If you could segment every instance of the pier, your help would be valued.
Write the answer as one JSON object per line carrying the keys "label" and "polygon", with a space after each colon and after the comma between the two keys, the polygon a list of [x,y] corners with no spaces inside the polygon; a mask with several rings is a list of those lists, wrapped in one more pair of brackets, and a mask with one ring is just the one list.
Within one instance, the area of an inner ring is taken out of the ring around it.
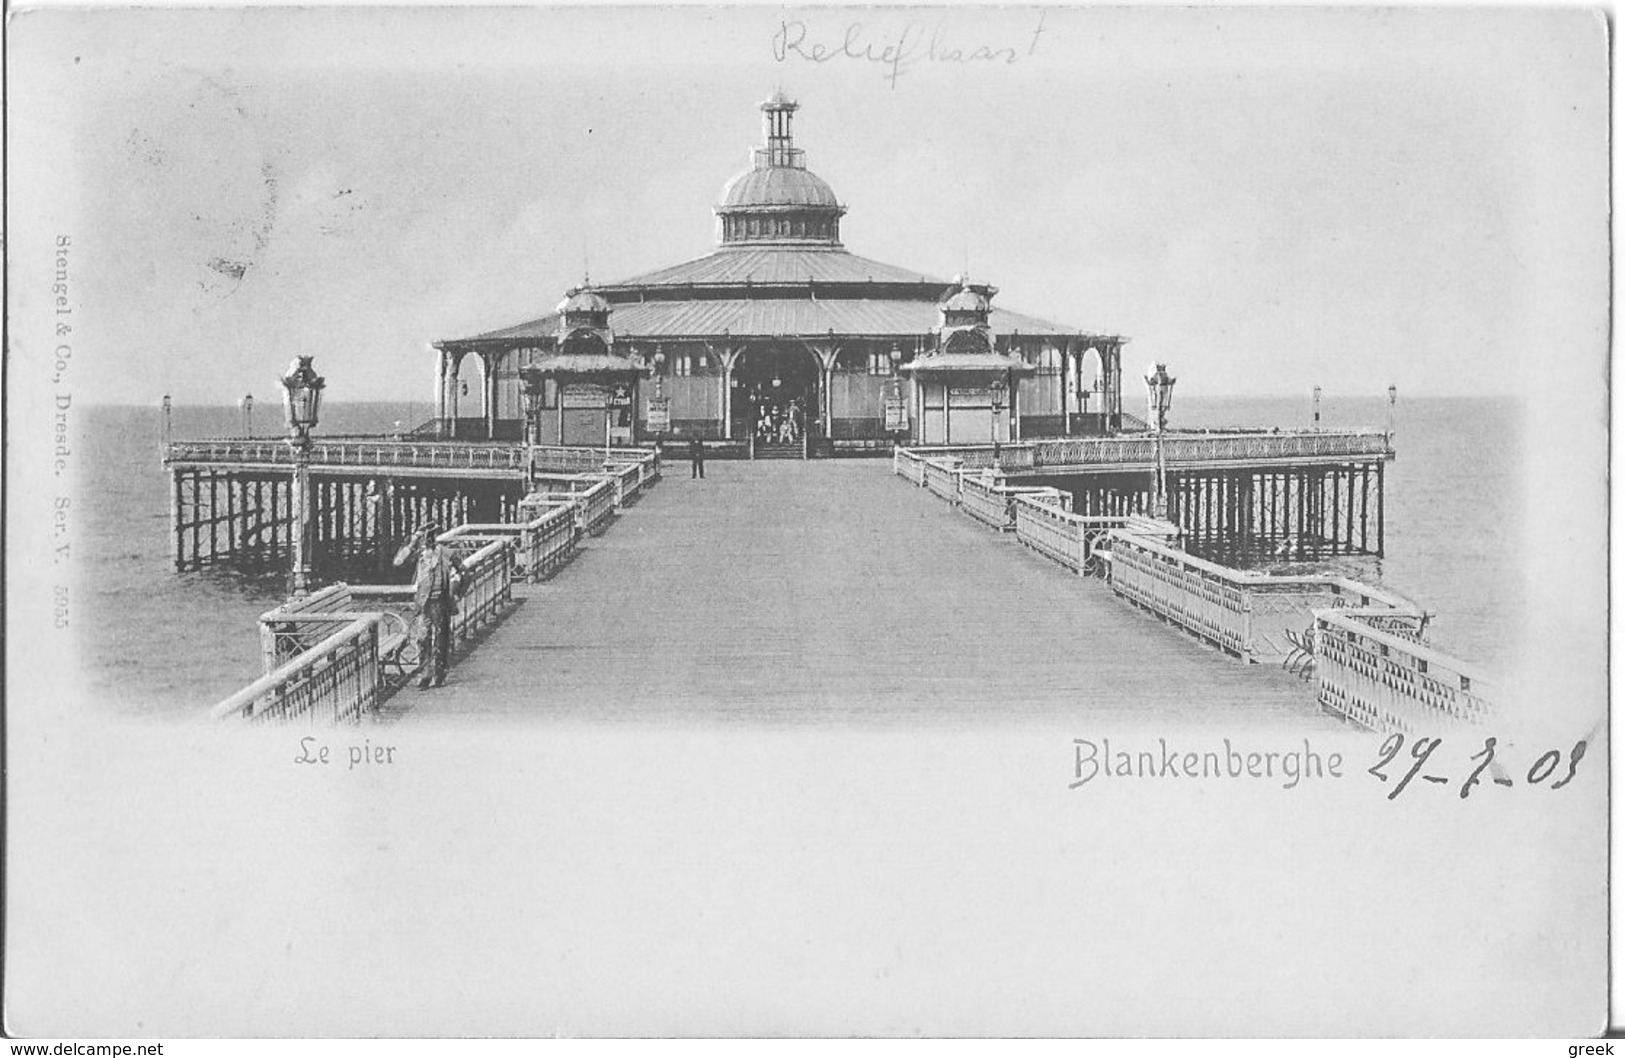
{"label": "pier", "polygon": [[[1055,465],[1148,478],[1134,443],[1087,448],[1094,463],[1055,464],[1053,441],[1016,446],[895,449],[892,460],[712,461],[705,480],[664,477],[652,451],[346,441],[312,446],[311,478],[343,487],[318,493],[316,518],[354,533],[342,546],[382,553],[415,519],[439,520],[449,508],[391,505],[393,533],[374,533],[375,521],[324,516],[320,504],[362,483],[385,497],[427,481],[466,519],[441,535],[471,570],[472,588],[459,605],[450,682],[427,694],[406,688],[417,667],[409,585],[336,582],[261,617],[266,674],[213,710],[218,717],[341,722],[486,721],[490,719],[948,723],[1004,717],[1290,726],[1348,722],[1384,732],[1485,718],[1487,676],[1427,646],[1427,611],[1387,591],[1331,575],[1272,576],[1227,568],[1184,546],[1205,524],[1197,507],[1172,505],[1167,520],[1137,508],[1113,514],[1078,514],[1077,493],[1045,483]],[[1199,458],[1203,474],[1321,474],[1327,461],[1363,460],[1378,467],[1392,452],[1382,435],[1252,435],[1239,447],[1213,436],[1167,460],[1173,477]],[[171,472],[226,483],[277,471],[278,445],[189,441],[169,448]],[[1232,509],[1221,528],[1253,534],[1268,508]],[[1262,446],[1282,462],[1254,465]]]}

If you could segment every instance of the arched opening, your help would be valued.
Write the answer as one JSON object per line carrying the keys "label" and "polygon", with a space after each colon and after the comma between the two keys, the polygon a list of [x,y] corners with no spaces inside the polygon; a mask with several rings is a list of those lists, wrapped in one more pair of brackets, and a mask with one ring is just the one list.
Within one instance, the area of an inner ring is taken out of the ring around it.
{"label": "arched opening", "polygon": [[446,404],[454,438],[468,440],[485,439],[487,431],[486,414],[486,371],[483,358],[476,352],[466,352],[456,361],[455,371],[448,380],[448,392]]}
{"label": "arched opening", "polygon": [[800,445],[809,432],[817,434],[821,405],[821,365],[810,351],[794,345],[775,345],[749,348],[738,356],[731,373],[732,393],[730,403],[732,436],[738,440],[754,438],[758,448],[764,445]]}
{"label": "arched opening", "polygon": [[1102,357],[1098,348],[1091,346],[1077,357],[1070,382],[1074,400],[1075,411],[1072,429],[1075,434],[1097,435],[1105,433],[1105,403],[1103,393],[1104,374]]}

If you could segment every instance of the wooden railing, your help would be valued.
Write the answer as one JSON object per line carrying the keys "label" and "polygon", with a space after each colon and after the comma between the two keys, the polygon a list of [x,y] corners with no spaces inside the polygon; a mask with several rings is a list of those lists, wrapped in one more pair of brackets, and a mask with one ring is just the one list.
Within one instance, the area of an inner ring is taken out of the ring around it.
{"label": "wooden railing", "polygon": [[1379,732],[1422,732],[1453,722],[1480,723],[1490,712],[1484,674],[1425,643],[1430,614],[1409,600],[1387,590],[1333,575],[1278,576],[1232,569],[1179,550],[1179,526],[1144,516],[1088,517],[1072,514],[1057,490],[1010,487],[994,471],[970,469],[962,460],[963,449],[951,454],[894,448],[893,469],[899,476],[925,486],[979,520],[1002,529],[1013,525],[1018,540],[1079,574],[1106,572],[1113,592],[1248,662],[1279,661],[1306,675],[1311,661],[1318,681],[1318,700],[1325,709]]}
{"label": "wooden railing", "polygon": [[962,509],[972,517],[1002,531],[1010,531],[1016,529],[1016,515],[1015,504],[1018,497],[1027,497],[1034,502],[1070,511],[1071,497],[1069,493],[1048,486],[1023,486],[1007,484],[992,471],[970,472],[960,469],[959,474],[959,498]]}
{"label": "wooden railing", "polygon": [[382,685],[379,654],[380,620],[377,614],[354,614],[334,632],[215,706],[210,715],[215,719],[236,718],[260,723],[323,722],[331,724],[357,722],[376,707]]}
{"label": "wooden railing", "polygon": [[917,452],[896,445],[893,450],[894,473],[919,486],[924,486],[924,460]]}
{"label": "wooden railing", "polygon": [[959,503],[959,478],[960,460],[954,457],[928,458],[924,464],[924,483],[931,491],[952,504]]}
{"label": "wooden railing", "polygon": [[1314,652],[1321,707],[1380,733],[1435,733],[1444,722],[1480,724],[1490,717],[1489,679],[1484,673],[1409,636],[1377,626],[1390,616],[1383,609],[1318,610],[1314,615]]}
{"label": "wooden railing", "polygon": [[1100,572],[1099,552],[1104,548],[1110,532],[1123,527],[1128,520],[1121,517],[1076,515],[1040,495],[1016,495],[1012,503],[1016,536],[1021,542],[1081,575]]}
{"label": "wooden railing", "polygon": [[1111,590],[1115,593],[1162,616],[1227,651],[1249,661],[1283,660],[1312,632],[1315,610],[1342,606],[1382,610],[1393,623],[1409,626],[1420,637],[1429,615],[1409,601],[1378,588],[1330,575],[1275,576],[1232,569],[1196,557],[1127,527],[1108,533]]}

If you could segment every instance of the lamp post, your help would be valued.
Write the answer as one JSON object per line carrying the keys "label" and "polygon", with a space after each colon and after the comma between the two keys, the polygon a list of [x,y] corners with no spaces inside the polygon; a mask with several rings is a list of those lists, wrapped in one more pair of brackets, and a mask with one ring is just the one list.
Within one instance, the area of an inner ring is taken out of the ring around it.
{"label": "lamp post", "polygon": [[1151,419],[1154,427],[1156,444],[1155,453],[1156,464],[1154,486],[1153,515],[1157,518],[1166,520],[1168,513],[1163,435],[1166,427],[1166,417],[1171,401],[1171,395],[1176,379],[1167,373],[1165,364],[1157,363],[1147,372],[1145,379],[1148,390],[1148,403]]}
{"label": "lamp post", "polygon": [[297,356],[281,380],[285,390],[285,410],[290,443],[294,452],[294,472],[292,503],[294,524],[293,543],[293,595],[299,597],[308,594],[310,585],[311,529],[309,484],[310,434],[317,424],[321,399],[325,381],[311,366],[313,356]]}
{"label": "lamp post", "polygon": [[534,365],[526,365],[520,369],[522,407],[524,414],[524,438],[527,455],[527,485],[534,485],[535,475],[535,446],[539,443],[540,429],[539,417],[544,385],[541,369]]}
{"label": "lamp post", "polygon": [[990,430],[995,464],[999,463],[1000,453],[999,421],[1004,409],[1007,390],[1007,380],[1001,374],[993,380],[990,386],[991,407]]}
{"label": "lamp post", "polygon": [[[899,373],[902,359],[902,352],[898,344],[894,342],[888,354],[891,378],[888,384],[890,388],[889,407],[903,407],[903,381]],[[899,442],[907,430],[907,415],[898,417],[903,421],[892,428],[899,436]]]}
{"label": "lamp post", "polygon": [[1397,389],[1396,385],[1390,384],[1387,389],[1387,405],[1385,439],[1390,445],[1393,431],[1393,427]]}
{"label": "lamp post", "polygon": [[[653,370],[655,386],[655,401],[664,404],[663,381],[664,367],[666,357],[662,349],[657,345],[653,358]],[[663,444],[663,435],[669,423],[669,412],[663,414],[660,420],[664,425],[656,431],[656,447],[658,452]]]}
{"label": "lamp post", "polygon": [[253,395],[249,394],[242,397],[242,403],[244,435],[249,438],[253,437],[252,419],[254,400]]}
{"label": "lamp post", "polygon": [[172,404],[170,394],[164,394],[161,402],[162,414],[162,441],[166,454],[172,439]]}
{"label": "lamp post", "polygon": [[1320,427],[1321,416],[1320,415],[1320,406],[1322,391],[1321,386],[1315,384],[1312,388],[1312,421],[1313,429],[1318,430]]}

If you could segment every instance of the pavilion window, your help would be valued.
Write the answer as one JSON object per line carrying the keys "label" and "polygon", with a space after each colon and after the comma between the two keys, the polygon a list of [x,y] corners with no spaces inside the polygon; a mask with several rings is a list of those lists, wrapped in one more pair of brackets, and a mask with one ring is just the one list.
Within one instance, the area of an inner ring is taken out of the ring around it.
{"label": "pavilion window", "polygon": [[549,409],[558,408],[558,382],[556,378],[548,377],[543,379],[543,387],[542,404],[544,408]]}

